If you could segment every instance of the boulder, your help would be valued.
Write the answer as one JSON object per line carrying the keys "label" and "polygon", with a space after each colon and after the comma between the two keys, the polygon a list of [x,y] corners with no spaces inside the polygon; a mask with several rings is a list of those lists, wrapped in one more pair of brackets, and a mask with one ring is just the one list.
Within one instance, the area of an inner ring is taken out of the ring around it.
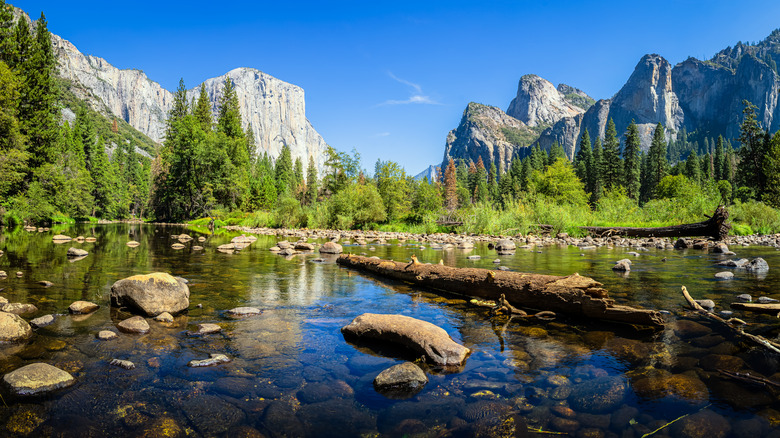
{"label": "boulder", "polygon": [[13,393],[17,395],[36,395],[49,392],[72,385],[76,381],[69,373],[51,365],[44,363],[34,363],[15,370],[7,374],[3,377],[3,381],[8,385]]}
{"label": "boulder", "polygon": [[72,240],[72,238],[68,236],[64,235],[58,235],[60,234],[53,236],[53,238],[52,238],[55,243],[62,243],[67,242]]}
{"label": "boulder", "polygon": [[728,271],[722,271],[724,272],[719,272],[715,274],[715,278],[722,279],[731,279],[735,276],[734,275],[732,272]]}
{"label": "boulder", "polygon": [[319,253],[334,254],[342,254],[343,250],[342,246],[334,242],[327,242],[319,248]]}
{"label": "boulder", "polygon": [[683,238],[678,238],[678,239],[674,245],[674,249],[687,249],[693,247],[693,243],[691,239]]}
{"label": "boulder", "polygon": [[194,332],[192,331],[188,332],[189,335],[194,336],[199,336],[217,333],[223,329],[219,325],[211,323],[202,323],[198,325],[198,330]]}
{"label": "boulder", "polygon": [[30,320],[30,325],[36,328],[44,327],[53,323],[55,319],[53,315],[49,314],[50,315],[46,315]]}
{"label": "boulder", "polygon": [[138,275],[117,281],[111,286],[111,304],[119,307],[124,306],[153,317],[165,312],[173,314],[179,313],[189,308],[189,289],[185,282],[166,273],[153,273],[145,275]]}
{"label": "boulder", "polygon": [[67,256],[70,257],[82,257],[88,255],[88,252],[82,249],[74,248],[75,247],[70,247],[67,252]]}
{"label": "boulder", "polygon": [[227,315],[234,317],[241,317],[257,315],[262,313],[261,309],[254,307],[237,307],[227,311]]}
{"label": "boulder", "polygon": [[150,327],[147,321],[143,317],[139,316],[134,316],[120,322],[117,326],[119,329],[125,332],[134,333],[144,334],[150,332]]}
{"label": "boulder", "polygon": [[27,322],[17,315],[12,313],[0,312],[0,342],[16,342],[28,339],[32,336],[32,330],[30,326]]}
{"label": "boulder", "polygon": [[728,260],[721,262],[718,263],[719,267],[720,266],[739,268],[744,268],[749,263],[748,259],[742,258],[744,259],[732,260]]}
{"label": "boulder", "polygon": [[618,271],[625,272],[630,271],[630,267],[631,263],[629,260],[625,259],[616,262],[614,266],[612,268],[613,271]]}
{"label": "boulder", "polygon": [[154,317],[154,320],[159,322],[170,323],[174,322],[174,318],[171,314],[167,312],[164,312]]}
{"label": "boulder", "polygon": [[722,416],[710,410],[704,410],[690,415],[684,418],[672,425],[671,429],[673,436],[683,438],[725,438],[731,431],[731,427],[728,420]]}
{"label": "boulder", "polygon": [[376,391],[390,398],[408,398],[413,396],[421,390],[428,382],[428,378],[420,367],[411,362],[405,362],[384,370],[376,377],[373,383]]}
{"label": "boulder", "polygon": [[748,272],[759,273],[764,273],[768,272],[769,268],[767,262],[762,258],[759,257],[752,260],[746,265],[745,264],[745,268]]}
{"label": "boulder", "polygon": [[513,251],[517,248],[515,242],[509,239],[501,239],[496,243],[495,247],[497,251]]}
{"label": "boulder", "polygon": [[97,310],[100,306],[94,303],[86,301],[76,301],[69,306],[69,312],[73,314],[86,314],[91,313]]}
{"label": "boulder", "polygon": [[118,336],[115,332],[108,330],[103,330],[99,332],[98,332],[96,336],[98,339],[103,340],[110,340],[118,337]]}
{"label": "boulder", "polygon": [[314,244],[306,242],[297,242],[294,247],[295,250],[304,251],[313,251],[315,248]]}
{"label": "boulder", "polygon": [[0,306],[0,310],[4,312],[20,315],[25,314],[31,314],[37,312],[38,308],[33,304],[21,303],[7,303]]}
{"label": "boulder", "polygon": [[355,318],[349,325],[343,327],[341,331],[345,337],[351,337],[362,341],[367,340],[374,340],[394,344],[411,350],[418,354],[424,354],[429,360],[438,365],[455,366],[462,364],[470,352],[470,350],[452,340],[445,330],[431,323],[406,316],[365,313]]}

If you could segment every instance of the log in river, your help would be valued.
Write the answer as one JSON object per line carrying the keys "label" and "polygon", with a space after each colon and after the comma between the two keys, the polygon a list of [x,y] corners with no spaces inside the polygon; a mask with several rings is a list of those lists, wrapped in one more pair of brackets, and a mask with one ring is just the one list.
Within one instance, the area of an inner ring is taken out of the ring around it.
{"label": "log in river", "polygon": [[649,237],[693,237],[700,236],[711,237],[716,240],[724,240],[728,235],[731,225],[726,222],[729,216],[728,212],[724,206],[719,206],[708,220],[702,222],[664,227],[579,227],[591,234],[599,236],[608,236]]}
{"label": "log in river", "polygon": [[498,300],[503,293],[511,305],[522,308],[551,311],[567,315],[619,323],[633,324],[660,327],[664,324],[661,314],[657,311],[614,304],[601,284],[590,278],[575,274],[568,276],[557,276],[471,268],[455,268],[442,265],[398,262],[347,254],[342,254],[337,261],[340,265],[415,284],[426,287],[478,298]]}

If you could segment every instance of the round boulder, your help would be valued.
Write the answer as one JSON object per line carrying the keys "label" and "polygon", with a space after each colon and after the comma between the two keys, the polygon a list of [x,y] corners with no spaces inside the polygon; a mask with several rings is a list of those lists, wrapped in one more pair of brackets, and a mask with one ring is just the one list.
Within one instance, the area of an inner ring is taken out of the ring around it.
{"label": "round boulder", "polygon": [[23,319],[17,315],[12,313],[0,312],[0,342],[16,342],[30,338],[32,335],[32,330],[29,324]]}
{"label": "round boulder", "polygon": [[34,363],[15,370],[7,374],[3,378],[4,382],[8,385],[13,393],[17,395],[35,395],[49,392],[72,385],[76,381],[69,373],[51,365],[44,363]]}
{"label": "round boulder", "polygon": [[408,398],[413,396],[421,390],[428,382],[428,378],[420,367],[411,362],[405,362],[384,370],[374,380],[374,386],[377,391],[389,398]]}
{"label": "round boulder", "polygon": [[111,304],[120,307],[127,307],[153,317],[165,312],[175,314],[186,310],[189,306],[189,289],[185,282],[166,273],[153,273],[145,275],[138,275],[117,281],[111,286]]}
{"label": "round boulder", "polygon": [[327,242],[319,248],[319,253],[334,254],[342,254],[343,250],[342,246],[334,242]]}
{"label": "round boulder", "polygon": [[150,332],[150,327],[147,321],[143,317],[139,316],[134,316],[120,322],[117,326],[121,331],[132,333],[137,333],[144,334]]}

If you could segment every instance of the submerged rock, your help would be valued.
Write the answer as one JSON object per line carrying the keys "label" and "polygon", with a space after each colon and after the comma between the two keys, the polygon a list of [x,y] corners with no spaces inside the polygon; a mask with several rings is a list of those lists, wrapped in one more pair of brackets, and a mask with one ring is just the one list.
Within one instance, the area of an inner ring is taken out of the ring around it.
{"label": "submerged rock", "polygon": [[627,259],[623,259],[616,262],[612,269],[614,271],[626,272],[631,270],[630,269],[631,261]]}
{"label": "submerged rock", "polygon": [[88,255],[88,252],[85,250],[72,247],[68,249],[67,254],[68,257],[82,257]]}
{"label": "submerged rock", "polygon": [[572,408],[579,411],[598,414],[612,411],[622,404],[628,389],[628,385],[624,379],[617,377],[601,377],[576,385],[575,385],[569,398],[569,403]]}
{"label": "submerged rock", "polygon": [[49,314],[50,315],[46,315],[30,320],[29,324],[36,328],[44,327],[53,323],[55,319],[53,315]]}
{"label": "submerged rock", "polygon": [[62,243],[67,242],[72,240],[72,238],[68,236],[57,234],[59,235],[54,235],[53,238],[52,238],[55,243]]}
{"label": "submerged rock", "polygon": [[32,330],[30,326],[27,322],[17,315],[12,313],[0,312],[0,342],[16,342],[30,338],[32,335]]}
{"label": "submerged rock", "polygon": [[210,354],[210,358],[201,360],[191,360],[188,364],[189,367],[202,367],[218,365],[224,363],[230,362],[232,360],[223,354]]}
{"label": "submerged rock", "polygon": [[164,312],[154,317],[154,320],[159,322],[170,323],[174,322],[174,318],[171,314],[167,312]]}
{"label": "submerged rock", "polygon": [[150,327],[147,321],[141,316],[135,316],[124,320],[120,322],[117,326],[120,330],[131,333],[135,333],[144,334],[150,332]]}
{"label": "submerged rock", "polygon": [[462,364],[471,350],[452,340],[445,330],[431,323],[402,315],[394,315],[365,313],[357,317],[348,325],[340,329],[345,337],[354,337],[361,340],[375,340],[389,343],[410,349],[417,353],[423,354],[430,360],[436,364],[449,366]]}
{"label": "submerged rock", "polygon": [[745,258],[741,259],[735,260],[728,260],[721,262],[718,263],[719,266],[722,266],[738,268],[744,268],[749,262],[749,260]]}
{"label": "submerged rock", "polygon": [[731,427],[728,420],[722,416],[710,410],[705,410],[693,414],[684,418],[672,425],[671,429],[673,436],[681,438],[725,438],[731,431]]}
{"label": "submerged rock", "polygon": [[98,339],[103,340],[110,340],[118,337],[118,336],[115,332],[108,330],[103,330],[99,332],[98,332],[96,336]]}
{"label": "submerged rock", "polygon": [[722,271],[724,272],[719,272],[715,274],[715,278],[722,279],[731,279],[735,276],[734,275],[732,272],[728,271]]}
{"label": "submerged rock", "polygon": [[69,373],[51,365],[44,363],[34,363],[20,368],[9,373],[3,377],[4,382],[10,387],[12,392],[17,395],[35,395],[49,392],[72,385],[76,381]]}
{"label": "submerged rock", "polygon": [[241,317],[257,315],[262,313],[261,309],[254,307],[237,307],[227,311],[227,314],[233,317]]}
{"label": "submerged rock", "polygon": [[113,359],[108,363],[111,365],[120,367],[128,370],[133,369],[135,368],[135,364],[132,362],[127,360]]}
{"label": "submerged rock", "polygon": [[427,377],[421,368],[412,362],[405,362],[384,370],[376,377],[373,383],[376,390],[382,394],[390,398],[405,398],[412,397],[423,388],[428,381]]}
{"label": "submerged rock", "polygon": [[759,257],[752,260],[746,265],[745,264],[745,268],[748,272],[759,273],[764,273],[768,272],[769,268],[767,262],[762,258]]}
{"label": "submerged rock", "polygon": [[192,331],[188,332],[189,335],[194,336],[199,336],[217,333],[223,329],[219,325],[211,323],[202,323],[198,325],[198,330],[194,332]]}
{"label": "submerged rock", "polygon": [[100,306],[94,303],[86,301],[76,301],[69,306],[69,312],[73,314],[86,314],[91,313],[97,310]]}
{"label": "submerged rock", "polygon": [[111,303],[115,306],[125,306],[133,310],[139,311],[149,316],[156,316],[164,312],[175,314],[186,310],[189,306],[190,291],[184,280],[176,278],[166,273],[158,273],[143,275],[138,275],[117,281],[111,286]]}

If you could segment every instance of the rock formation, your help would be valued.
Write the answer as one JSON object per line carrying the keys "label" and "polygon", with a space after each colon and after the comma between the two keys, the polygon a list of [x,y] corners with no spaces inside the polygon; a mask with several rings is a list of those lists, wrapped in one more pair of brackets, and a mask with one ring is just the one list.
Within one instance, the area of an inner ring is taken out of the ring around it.
{"label": "rock formation", "polygon": [[543,125],[551,125],[565,117],[572,117],[583,112],[587,109],[576,105],[567,99],[567,94],[580,99],[576,100],[582,104],[590,98],[582,91],[563,84],[559,87],[562,91],[558,89],[550,82],[536,75],[530,74],[520,78],[517,94],[510,104],[506,114],[523,122],[528,126],[533,127]]}
{"label": "rock formation", "polygon": [[[303,88],[284,82],[253,68],[237,68],[220,77],[209,79],[204,82],[215,114],[226,76],[231,78],[236,88],[245,128],[251,126],[254,134],[258,153],[268,152],[271,157],[277,157],[285,144],[290,147],[294,159],[300,157],[305,169],[310,157],[314,158],[321,172],[324,166],[326,143],[306,118],[304,92]],[[157,142],[163,142],[167,115],[173,103],[173,93],[163,88],[160,84],[149,79],[143,71],[135,69],[118,69],[102,58],[83,54],[70,42],[53,34],[52,39],[55,53],[58,59],[60,76],[74,84],[71,88],[78,97],[88,102],[97,111],[126,121],[133,127]],[[188,91],[188,99],[196,98],[200,85]]]}

